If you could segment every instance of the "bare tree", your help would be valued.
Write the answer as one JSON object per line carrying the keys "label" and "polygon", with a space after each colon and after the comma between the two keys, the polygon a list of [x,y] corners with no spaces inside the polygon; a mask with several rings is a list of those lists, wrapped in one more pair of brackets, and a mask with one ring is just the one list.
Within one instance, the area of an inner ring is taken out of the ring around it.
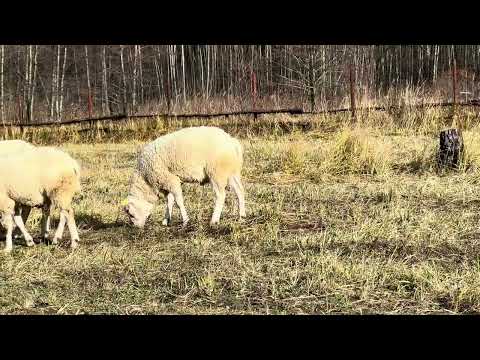
{"label": "bare tree", "polygon": [[157,57],[159,57],[159,48],[157,45],[156,50],[158,51],[154,51],[153,57],[155,70],[156,78],[157,82],[158,94],[158,98],[160,99],[162,95],[162,93],[161,78],[163,77],[161,73],[161,69],[159,63],[160,58],[157,61]]}
{"label": "bare tree", "polygon": [[143,61],[142,48],[139,44],[138,49],[138,57],[139,71],[140,91],[140,100],[143,105],[145,101],[144,92],[144,88],[143,69]]}
{"label": "bare tree", "polygon": [[121,68],[123,87],[122,91],[123,97],[122,96],[123,101],[123,105],[122,103],[123,109],[123,113],[127,115],[127,88],[124,63],[124,58],[123,54],[124,46],[120,44],[120,56]]}
{"label": "bare tree", "polygon": [[133,67],[133,74],[132,78],[133,82],[132,91],[132,106],[134,113],[136,110],[136,100],[137,90],[136,86],[137,82],[137,63],[138,59],[137,52],[137,45],[134,45]]}
{"label": "bare tree", "polygon": [[58,121],[58,112],[55,112],[57,108],[58,98],[58,77],[60,58],[60,45],[56,45],[57,50],[56,55],[52,62],[52,71],[51,90],[50,113],[50,117],[53,118],[55,113],[56,115],[55,117]]}
{"label": "bare tree", "polygon": [[88,108],[89,116],[92,116],[93,109],[92,108],[92,95],[90,79],[89,59],[88,52],[88,47],[86,44],[84,47],[85,51],[86,71],[87,82],[88,98]]}
{"label": "bare tree", "polygon": [[106,47],[105,44],[102,48],[102,88],[103,102],[102,100],[103,114],[105,115],[109,115],[110,113],[109,109],[108,92],[108,80],[107,75],[106,54]]}
{"label": "bare tree", "polygon": [[57,121],[61,121],[60,114],[60,81],[61,73],[60,75],[61,69],[60,71],[61,55],[61,46],[57,44],[57,51],[56,72],[55,93],[55,112]]}
{"label": "bare tree", "polygon": [[[361,46],[329,45],[191,45],[131,46],[109,47],[105,45],[95,46],[63,46],[8,45],[0,47],[0,118],[4,121],[12,115],[14,120],[35,119],[44,108],[51,118],[59,120],[68,112],[77,114],[77,108],[86,115],[85,99],[90,115],[99,110],[105,115],[112,114],[112,104],[120,104],[125,112],[131,113],[143,106],[166,99],[169,112],[174,101],[184,104],[198,96],[207,104],[218,104],[211,99],[226,96],[225,109],[229,109],[235,104],[245,107],[245,99],[260,100],[273,94],[274,106],[290,105],[300,100],[302,105],[309,109],[316,109],[320,106],[338,106],[349,94],[348,77],[349,49],[353,49],[355,66],[353,70],[358,90],[376,97],[392,90],[396,92],[406,86],[435,91],[446,101],[450,96],[449,87],[453,54],[452,45],[377,45]],[[459,87],[476,95],[479,90],[477,78],[480,74],[480,45],[456,45]],[[97,103],[95,93],[100,95]]]}
{"label": "bare tree", "polygon": [[62,117],[63,111],[64,90],[64,81],[66,64],[67,54],[67,46],[64,46],[64,51],[62,69],[61,73],[60,88],[60,93],[59,112],[59,117]]}
{"label": "bare tree", "polygon": [[74,46],[73,51],[74,66],[75,72],[75,78],[77,86],[78,105],[79,107],[81,104],[81,93],[80,95],[81,88],[81,84],[79,79],[78,72],[77,64],[75,47]]}
{"label": "bare tree", "polygon": [[181,53],[182,71],[182,82],[183,88],[182,86],[183,92],[183,101],[185,105],[186,103],[186,84],[185,65],[185,60],[184,49],[184,45],[181,45]]}
{"label": "bare tree", "polygon": [[33,65],[29,66],[31,70],[33,66],[33,72],[30,76],[31,80],[30,87],[29,99],[28,120],[30,122],[32,121],[33,115],[34,104],[35,96],[36,81],[37,67],[37,63],[38,45],[35,45],[33,57]]}

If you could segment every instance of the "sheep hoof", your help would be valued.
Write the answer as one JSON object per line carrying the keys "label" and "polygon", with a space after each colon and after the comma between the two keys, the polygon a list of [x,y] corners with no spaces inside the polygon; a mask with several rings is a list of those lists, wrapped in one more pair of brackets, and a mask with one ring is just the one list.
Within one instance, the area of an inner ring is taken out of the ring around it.
{"label": "sheep hoof", "polygon": [[4,254],[10,254],[12,250],[12,248],[7,248],[7,247],[3,249],[2,252]]}
{"label": "sheep hoof", "polygon": [[78,245],[78,240],[74,241],[72,241],[71,244],[71,249],[75,249],[78,248],[79,244]]}
{"label": "sheep hoof", "polygon": [[182,227],[182,228],[186,228],[188,226],[189,222],[189,220],[187,220],[183,222]]}
{"label": "sheep hoof", "polygon": [[164,219],[162,222],[162,225],[165,226],[169,226],[170,225],[170,221],[168,219]]}
{"label": "sheep hoof", "polygon": [[210,221],[210,226],[214,226],[219,224],[219,223],[218,219],[217,221]]}
{"label": "sheep hoof", "polygon": [[51,242],[52,245],[57,245],[58,244],[58,240],[60,239],[54,237]]}
{"label": "sheep hoof", "polygon": [[35,246],[35,244],[33,240],[34,239],[27,239],[26,242],[27,247],[31,247]]}

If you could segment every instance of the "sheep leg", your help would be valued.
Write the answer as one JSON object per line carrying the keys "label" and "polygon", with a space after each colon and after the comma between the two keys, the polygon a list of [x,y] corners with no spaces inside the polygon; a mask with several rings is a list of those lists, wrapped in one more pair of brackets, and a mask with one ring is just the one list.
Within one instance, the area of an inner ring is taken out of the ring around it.
{"label": "sheep leg", "polygon": [[43,206],[42,211],[41,228],[42,226],[42,235],[45,241],[47,241],[49,236],[50,228],[50,215],[51,207],[48,203],[48,205]]}
{"label": "sheep leg", "polygon": [[237,197],[238,201],[239,215],[240,217],[244,217],[246,216],[245,205],[245,195],[243,186],[239,175],[235,175],[229,178],[229,184],[232,188],[234,191]]}
{"label": "sheep leg", "polygon": [[53,239],[52,240],[52,244],[57,244],[58,240],[62,240],[65,224],[66,223],[70,232],[71,240],[71,249],[78,247],[79,236],[78,232],[74,218],[73,210],[71,209],[61,209],[60,214],[60,219],[59,224],[56,231]]}
{"label": "sheep leg", "polygon": [[167,203],[165,217],[162,223],[162,225],[167,226],[171,224],[172,215],[174,202],[175,200],[174,196],[172,193],[168,193],[167,196]]}
{"label": "sheep leg", "polygon": [[175,201],[180,210],[182,221],[184,226],[188,223],[189,219],[184,204],[183,196],[182,191],[180,186],[179,186],[172,192]]}
{"label": "sheep leg", "polygon": [[[180,211],[182,220],[184,227],[188,223],[189,219],[187,212],[184,205],[183,195],[180,180],[177,176],[171,175],[167,180],[167,186],[162,186],[162,188],[170,194],[172,194],[175,201]],[[167,202],[168,200],[168,194],[167,196]]]}
{"label": "sheep leg", "polygon": [[79,237],[78,232],[75,221],[73,209],[69,208],[71,209],[65,210],[61,210],[66,212],[67,225],[70,233],[71,241],[71,248],[73,249],[78,247]]}
{"label": "sheep leg", "polygon": [[184,226],[188,223],[189,219],[184,205],[183,196],[181,189],[180,190],[180,191],[173,194],[175,202],[179,208],[181,215],[182,221]]}
{"label": "sheep leg", "polygon": [[[21,215],[24,225],[27,221],[31,210],[31,207],[26,205],[20,205],[15,207],[15,214],[17,215]],[[22,233],[21,232],[20,228],[15,228],[13,231],[14,237],[17,237],[18,233]]]}
{"label": "sheep leg", "polygon": [[211,225],[218,224],[219,222],[221,213],[224,205],[225,199],[225,185],[220,185],[217,181],[213,180],[211,182],[216,197],[214,209],[212,217],[210,223]]}
{"label": "sheep leg", "polygon": [[2,216],[2,226],[3,226],[7,229],[6,236],[6,244],[4,249],[3,250],[4,253],[9,253],[12,251],[13,247],[13,242],[12,235],[14,227],[14,223],[11,214],[3,213]]}
{"label": "sheep leg", "polygon": [[30,247],[35,245],[34,240],[33,242],[33,237],[28,233],[26,229],[21,215],[19,215],[15,214],[13,218],[14,221],[16,226],[19,228],[23,235],[25,239],[26,243],[27,246]]}
{"label": "sheep leg", "polygon": [[61,240],[63,236],[64,228],[65,224],[67,220],[66,216],[64,211],[60,211],[60,216],[59,223],[57,227],[56,231],[52,240],[52,244],[54,245],[58,244],[58,240]]}

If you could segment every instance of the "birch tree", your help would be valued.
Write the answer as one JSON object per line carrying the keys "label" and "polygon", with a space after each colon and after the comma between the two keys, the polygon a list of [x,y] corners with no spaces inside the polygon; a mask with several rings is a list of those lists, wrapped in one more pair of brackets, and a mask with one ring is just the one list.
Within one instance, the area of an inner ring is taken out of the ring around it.
{"label": "birch tree", "polygon": [[60,95],[59,112],[59,116],[62,117],[63,111],[64,90],[64,84],[65,72],[67,56],[67,46],[64,46],[64,51],[62,69],[61,73],[60,88]]}
{"label": "birch tree", "polygon": [[92,116],[92,95],[90,79],[89,59],[88,52],[88,46],[86,45],[84,46],[85,52],[86,72],[87,83],[88,97],[88,106],[89,116]]}
{"label": "birch tree", "polygon": [[121,70],[123,87],[122,90],[122,101],[123,113],[127,115],[127,90],[126,79],[124,63],[124,58],[123,54],[124,46],[120,44],[120,56]]}

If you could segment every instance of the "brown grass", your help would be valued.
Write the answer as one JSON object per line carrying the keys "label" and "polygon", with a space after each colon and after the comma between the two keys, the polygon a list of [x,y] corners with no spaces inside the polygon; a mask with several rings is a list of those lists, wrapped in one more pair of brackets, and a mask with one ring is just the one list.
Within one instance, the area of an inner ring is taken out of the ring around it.
{"label": "brown grass", "polygon": [[[187,210],[192,219],[191,225],[183,230],[176,209],[172,228],[162,227],[163,203],[158,206],[143,231],[129,227],[119,212],[119,203],[126,194],[137,146],[145,140],[186,124],[172,124],[137,133],[136,124],[125,125],[124,131],[132,136],[90,138],[91,143],[76,143],[87,139],[53,135],[47,140],[56,143],[69,139],[62,147],[80,161],[83,168],[83,193],[73,202],[81,239],[81,247],[72,253],[67,246],[68,234],[62,246],[54,247],[41,244],[32,249],[24,247],[19,239],[11,255],[0,257],[0,313],[119,314],[183,313],[230,314],[422,313],[478,313],[480,309],[480,253],[478,168],[480,153],[478,118],[473,116],[464,134],[467,152],[461,171],[440,174],[434,170],[438,131],[448,122],[440,112],[424,119],[418,114],[405,123],[388,114],[361,116],[359,123],[353,126],[345,115],[310,119],[315,124],[306,132],[300,127],[279,124],[293,119],[286,117],[257,122],[237,118],[226,128],[240,136],[245,147],[245,181],[248,217],[242,222],[237,220],[234,197],[229,193],[220,226],[208,226],[214,196],[208,186],[184,185]],[[27,226],[39,238],[39,211],[33,210]],[[48,139],[37,133],[34,138],[39,142]]]}

